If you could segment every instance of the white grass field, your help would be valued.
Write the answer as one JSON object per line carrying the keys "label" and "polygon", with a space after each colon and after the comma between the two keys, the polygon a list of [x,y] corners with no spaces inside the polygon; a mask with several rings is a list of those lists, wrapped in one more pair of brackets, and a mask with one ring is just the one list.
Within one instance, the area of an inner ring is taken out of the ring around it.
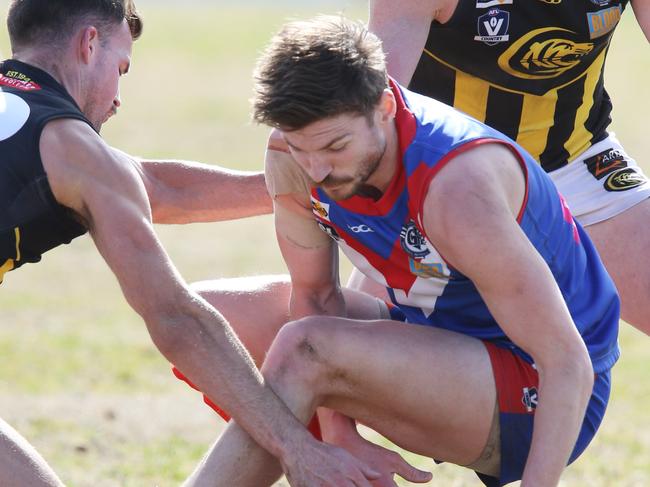
{"label": "white grass field", "polygon": [[[68,485],[78,487],[176,486],[185,478],[224,425],[202,403],[199,396],[173,378],[166,363],[151,344],[142,322],[127,306],[112,275],[96,253],[89,238],[80,238],[69,246],[51,251],[39,265],[30,265],[7,275],[0,292],[0,416],[14,425],[41,451]],[[281,3],[271,8],[265,1],[235,6],[225,2],[144,2],[145,34],[135,45],[132,72],[122,82],[123,110],[106,128],[104,136],[112,145],[143,156],[194,159],[242,169],[261,169],[266,129],[249,124],[250,75],[257,53],[285,18],[343,9],[352,16],[365,19],[365,2],[357,2]],[[622,324],[621,343],[624,355],[614,370],[612,402],[601,430],[591,447],[563,476],[562,486],[641,487],[650,485],[650,377],[650,339]],[[187,281],[284,271],[284,266],[274,241],[271,218],[263,217],[236,222],[158,228],[164,244]],[[628,11],[609,55],[607,84],[615,105],[613,128],[628,150],[646,169],[650,169],[650,146],[645,115],[649,107],[650,50]],[[435,466],[428,460],[409,455],[413,461],[434,471],[432,486],[480,486],[473,474],[449,465]],[[5,28],[0,29],[0,53],[9,54]],[[649,258],[639,263],[648,267]]]}

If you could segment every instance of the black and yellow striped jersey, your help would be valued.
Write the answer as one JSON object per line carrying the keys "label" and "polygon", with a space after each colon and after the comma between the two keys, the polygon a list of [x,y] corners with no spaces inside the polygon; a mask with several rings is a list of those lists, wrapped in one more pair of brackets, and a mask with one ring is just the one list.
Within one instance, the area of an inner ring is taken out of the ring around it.
{"label": "black and yellow striped jersey", "polygon": [[565,165],[591,145],[606,137],[606,129],[610,122],[611,101],[603,85],[604,62],[613,31],[629,1],[589,0],[460,0],[451,20],[444,24],[432,22],[426,44],[410,86],[413,90],[445,102],[501,131],[518,142],[540,162],[547,172]]}
{"label": "black and yellow striped jersey", "polygon": [[49,121],[62,118],[73,118],[90,123],[83,115],[73,99],[62,86],[47,73],[32,66],[13,60],[0,63],[0,283],[5,273],[18,267],[27,262],[38,262],[43,253],[86,232],[85,227],[80,224],[70,210],[58,204],[53,195],[41,159],[39,146],[41,131]]}

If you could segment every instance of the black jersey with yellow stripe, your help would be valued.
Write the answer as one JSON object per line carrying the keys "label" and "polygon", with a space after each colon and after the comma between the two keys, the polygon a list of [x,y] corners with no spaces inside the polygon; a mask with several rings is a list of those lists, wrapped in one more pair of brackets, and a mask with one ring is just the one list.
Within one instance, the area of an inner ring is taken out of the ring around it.
{"label": "black jersey with yellow stripe", "polygon": [[86,232],[85,227],[78,222],[70,210],[57,203],[52,193],[41,159],[39,144],[42,129],[51,119],[72,118],[90,123],[83,115],[73,99],[62,86],[47,73],[32,66],[13,60],[0,63],[0,283],[5,273],[26,263],[39,261],[43,253],[59,245],[67,243]]}
{"label": "black jersey with yellow stripe", "polygon": [[611,101],[603,85],[604,62],[613,31],[629,1],[589,0],[460,0],[451,19],[444,24],[432,22],[426,44],[410,86],[414,90],[442,101],[490,125],[514,139],[535,157],[548,172],[565,165],[590,146],[606,137],[606,129],[610,122]]}

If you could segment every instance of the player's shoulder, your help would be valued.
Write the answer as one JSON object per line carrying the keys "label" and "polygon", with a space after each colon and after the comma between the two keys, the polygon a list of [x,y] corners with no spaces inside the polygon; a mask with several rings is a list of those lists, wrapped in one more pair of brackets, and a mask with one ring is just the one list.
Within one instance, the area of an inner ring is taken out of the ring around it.
{"label": "player's shoulder", "polygon": [[268,191],[272,198],[287,194],[309,194],[311,190],[311,181],[305,172],[293,158],[290,153],[289,148],[279,130],[273,130],[270,135],[267,144],[265,159],[265,176]]}

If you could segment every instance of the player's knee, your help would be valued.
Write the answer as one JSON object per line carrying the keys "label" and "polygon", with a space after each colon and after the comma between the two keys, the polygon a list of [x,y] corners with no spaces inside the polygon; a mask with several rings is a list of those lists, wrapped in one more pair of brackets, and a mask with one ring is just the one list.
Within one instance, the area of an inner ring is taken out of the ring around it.
{"label": "player's knee", "polygon": [[318,339],[318,330],[315,325],[316,317],[308,317],[297,321],[291,322],[282,327],[275,339],[269,351],[262,370],[267,380],[285,382],[300,383],[307,386],[317,385],[324,370],[325,363],[322,357],[321,345]]}

